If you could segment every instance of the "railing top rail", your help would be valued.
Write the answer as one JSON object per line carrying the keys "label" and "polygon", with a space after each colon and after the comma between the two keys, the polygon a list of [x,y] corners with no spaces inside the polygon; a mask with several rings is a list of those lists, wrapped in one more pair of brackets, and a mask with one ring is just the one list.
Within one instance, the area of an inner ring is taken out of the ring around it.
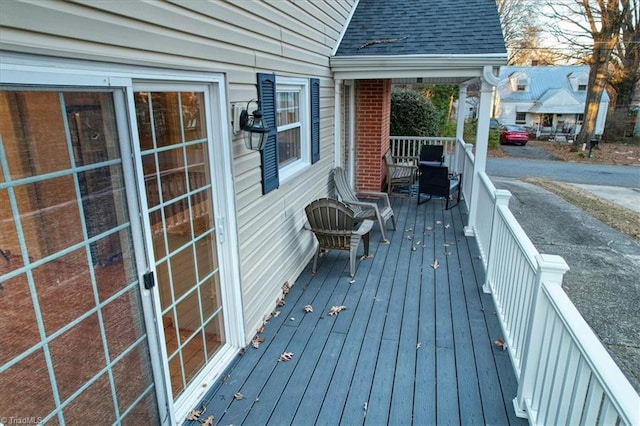
{"label": "railing top rail", "polygon": [[441,137],[437,136],[433,137],[429,137],[409,136],[390,136],[390,139],[396,140],[399,139],[407,140],[408,139],[420,141],[457,141],[456,137]]}

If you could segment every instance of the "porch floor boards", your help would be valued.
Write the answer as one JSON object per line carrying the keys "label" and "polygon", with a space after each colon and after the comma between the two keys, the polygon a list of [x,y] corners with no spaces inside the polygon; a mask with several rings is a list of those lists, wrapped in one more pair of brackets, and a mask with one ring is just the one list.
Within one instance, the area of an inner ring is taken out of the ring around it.
{"label": "porch floor boards", "polygon": [[[397,230],[388,232],[390,244],[381,243],[379,228],[372,231],[370,252],[375,256],[358,262],[354,283],[350,283],[348,253],[332,250],[320,259],[316,275],[310,275],[310,264],[287,295],[279,315],[268,320],[261,335],[266,340],[256,349],[249,346],[228,370],[223,380],[205,396],[203,403],[207,408],[201,420],[213,414],[216,424],[278,425],[431,424],[527,424],[526,420],[515,417],[512,402],[517,386],[508,354],[493,343],[501,334],[491,296],[482,292],[483,272],[475,239],[463,236],[464,214],[458,206],[444,211],[444,199],[434,199],[417,207],[415,198],[392,198],[398,224]],[[332,306],[346,306],[345,310],[335,315],[327,315]],[[292,361],[277,361],[283,352],[293,352]],[[305,314],[303,306],[313,305],[313,312]],[[431,266],[436,259],[440,265],[435,269]],[[234,398],[235,393],[242,393],[243,399]]]}

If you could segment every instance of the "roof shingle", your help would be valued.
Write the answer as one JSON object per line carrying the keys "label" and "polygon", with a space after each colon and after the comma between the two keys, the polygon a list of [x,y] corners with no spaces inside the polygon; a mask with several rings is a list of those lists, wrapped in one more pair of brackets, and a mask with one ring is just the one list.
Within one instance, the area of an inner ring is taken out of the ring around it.
{"label": "roof shingle", "polygon": [[505,54],[506,50],[495,0],[361,0],[353,16],[336,52],[336,56],[436,55],[460,55]]}

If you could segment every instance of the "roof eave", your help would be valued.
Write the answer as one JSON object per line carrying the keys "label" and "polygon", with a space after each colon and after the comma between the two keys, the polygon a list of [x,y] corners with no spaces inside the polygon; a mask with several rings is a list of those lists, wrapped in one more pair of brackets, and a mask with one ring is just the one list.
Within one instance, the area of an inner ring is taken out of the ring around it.
{"label": "roof eave", "polygon": [[497,53],[493,54],[465,55],[448,54],[444,55],[395,55],[373,56],[331,56],[330,65],[336,79],[408,78],[417,76],[426,77],[439,77],[454,74],[459,77],[477,77],[482,75],[484,67],[488,66],[493,67],[507,65],[507,53]]}

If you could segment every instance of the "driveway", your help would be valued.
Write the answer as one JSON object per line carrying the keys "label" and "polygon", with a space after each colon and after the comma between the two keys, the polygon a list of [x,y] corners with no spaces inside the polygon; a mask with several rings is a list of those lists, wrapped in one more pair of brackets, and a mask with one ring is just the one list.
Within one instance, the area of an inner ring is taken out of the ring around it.
{"label": "driveway", "polygon": [[[512,194],[509,205],[511,210],[540,253],[561,255],[572,269],[564,275],[563,287],[586,321],[598,336],[635,389],[640,393],[640,310],[640,280],[640,245],[632,239],[597,220],[555,195],[536,186],[516,179],[523,177],[541,177],[561,182],[606,185],[617,187],[640,201],[640,194],[632,188],[640,188],[640,169],[632,166],[612,166],[597,164],[579,164],[525,157],[526,158],[488,158],[487,171],[496,187],[509,190]],[[541,155],[528,147],[509,147],[519,151],[523,157]]]}

